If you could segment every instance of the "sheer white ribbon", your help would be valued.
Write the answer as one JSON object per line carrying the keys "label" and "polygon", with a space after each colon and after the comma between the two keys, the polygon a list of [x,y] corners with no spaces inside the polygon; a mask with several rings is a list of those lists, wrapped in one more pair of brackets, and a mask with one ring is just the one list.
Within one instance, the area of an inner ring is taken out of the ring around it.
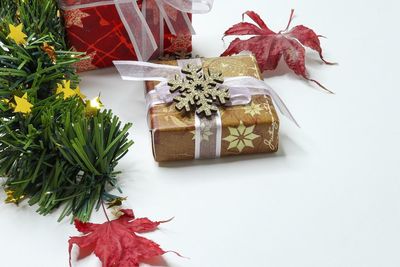
{"label": "sheer white ribbon", "polygon": [[[161,103],[171,103],[175,95],[170,93],[167,83],[168,81],[181,73],[181,67],[134,61],[113,61],[123,80],[146,81],[157,81],[161,82],[154,88],[156,89],[149,92],[147,98],[148,108]],[[225,77],[222,86],[228,87],[231,96],[228,105],[236,106],[237,105],[245,105],[250,103],[252,96],[257,95],[268,95],[271,97],[281,114],[285,116],[298,126],[299,126],[297,122],[283,101],[276,92],[266,83],[253,77],[245,76],[239,76],[235,77]]]}
{"label": "sheer white ribbon", "polygon": [[[176,93],[170,93],[170,86],[167,85],[168,81],[178,75],[182,75],[181,69],[189,63],[200,65],[201,59],[191,59],[189,60],[178,60],[178,66],[165,65],[134,61],[113,61],[123,80],[144,81],[157,81],[161,82],[154,89],[147,93],[146,98],[147,110],[149,111],[154,105],[171,103],[178,92]],[[238,105],[245,105],[250,103],[253,95],[269,95],[282,114],[287,117],[298,126],[298,124],[278,94],[269,86],[265,82],[249,76],[232,77],[224,78],[224,82],[221,86],[228,87],[230,94],[230,100],[227,105],[235,106]],[[221,156],[222,125],[221,116],[218,111],[211,119],[201,118],[195,114],[195,159],[208,158],[217,158]],[[201,134],[203,124],[208,128],[212,135],[207,141],[202,140]],[[154,133],[153,129],[149,129]]]}
{"label": "sheer white ribbon", "polygon": [[[187,13],[200,14],[209,12],[212,8],[214,0],[143,0],[141,11],[136,0],[59,0],[60,6],[63,10],[71,10],[108,5],[115,5],[116,9],[127,32],[134,48],[137,56],[140,61],[145,61],[149,60],[157,49],[163,49],[163,21],[165,21],[172,34],[195,34],[191,22]],[[159,11],[160,17],[160,25],[157,25],[159,32],[156,32],[154,25],[151,21]],[[148,8],[156,9],[153,14],[148,14]],[[159,35],[158,42],[156,40],[155,35]]]}

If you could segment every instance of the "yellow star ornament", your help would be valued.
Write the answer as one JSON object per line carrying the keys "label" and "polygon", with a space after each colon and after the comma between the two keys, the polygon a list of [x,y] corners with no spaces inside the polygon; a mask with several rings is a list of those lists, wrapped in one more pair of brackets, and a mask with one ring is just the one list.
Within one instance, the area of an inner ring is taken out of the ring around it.
{"label": "yellow star ornament", "polygon": [[10,39],[14,40],[17,44],[22,45],[24,45],[28,42],[26,41],[27,35],[22,31],[23,25],[22,23],[17,26],[15,26],[11,24],[9,24],[9,28],[10,32],[7,38]]}
{"label": "yellow star ornament", "polygon": [[83,94],[82,93],[79,87],[79,86],[75,89],[71,89],[71,81],[66,81],[64,80],[62,84],[57,84],[57,87],[56,94],[61,94],[62,92],[64,100],[74,96],[77,95],[83,100],[87,97]]}
{"label": "yellow star ornament", "polygon": [[86,109],[85,107],[86,115],[88,116],[92,116],[96,114],[100,109],[104,107],[103,103],[101,101],[99,96],[97,97],[96,97],[91,100],[87,100],[86,103]]}
{"label": "yellow star ornament", "polygon": [[3,201],[7,204],[9,204],[13,203],[17,205],[18,205],[19,202],[25,198],[25,196],[23,195],[17,198],[14,195],[15,192],[11,190],[5,190],[7,197],[5,201]]}
{"label": "yellow star ornament", "polygon": [[15,96],[14,98],[15,102],[14,111],[16,113],[20,113],[27,114],[31,113],[31,110],[33,106],[28,100],[28,96],[26,92],[22,97]]}
{"label": "yellow star ornament", "polygon": [[64,80],[62,84],[57,84],[57,89],[56,94],[63,94],[63,96],[64,100],[69,98],[70,97],[74,96],[76,94],[75,91],[70,88],[70,81],[66,81]]}

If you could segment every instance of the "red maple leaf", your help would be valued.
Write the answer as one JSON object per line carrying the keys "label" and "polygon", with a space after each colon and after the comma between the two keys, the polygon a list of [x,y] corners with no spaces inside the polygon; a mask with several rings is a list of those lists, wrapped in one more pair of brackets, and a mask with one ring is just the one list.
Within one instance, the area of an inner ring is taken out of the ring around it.
{"label": "red maple leaf", "polygon": [[268,27],[258,14],[253,11],[248,11],[243,14],[243,18],[246,15],[252,19],[256,24],[245,22],[239,23],[233,26],[225,32],[224,36],[236,35],[255,35],[247,40],[243,40],[236,38],[222,55],[225,56],[236,54],[245,51],[249,51],[254,54],[262,70],[275,70],[279,62],[282,57],[290,69],[304,78],[317,84],[326,91],[331,92],[317,81],[309,78],[305,64],[305,47],[308,47],[318,52],[320,57],[323,62],[330,65],[335,64],[326,61],[323,57],[319,38],[323,36],[318,35],[312,30],[302,25],[296,26],[290,30],[289,29],[294,13],[292,9],[286,29],[277,33],[269,29]]}
{"label": "red maple leaf", "polygon": [[69,261],[71,267],[71,251],[74,244],[78,245],[80,249],[79,254],[79,258],[83,258],[93,253],[100,259],[104,267],[134,267],[139,266],[139,263],[164,254],[167,252],[162,250],[159,245],[154,242],[136,234],[145,232],[154,231],[162,222],[154,222],[146,218],[141,218],[135,219],[132,209],[120,210],[124,214],[115,220],[109,221],[102,224],[84,223],[75,219],[75,225],[78,231],[86,235],[78,237],[70,237],[69,242]]}

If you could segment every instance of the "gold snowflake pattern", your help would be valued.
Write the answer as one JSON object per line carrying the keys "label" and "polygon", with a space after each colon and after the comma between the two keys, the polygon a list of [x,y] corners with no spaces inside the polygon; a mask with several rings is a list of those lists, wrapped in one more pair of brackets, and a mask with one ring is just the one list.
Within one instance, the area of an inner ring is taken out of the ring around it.
{"label": "gold snowflake pattern", "polygon": [[[201,142],[202,141],[209,141],[209,137],[213,135],[212,131],[211,130],[211,126],[203,122],[201,122],[200,127]],[[191,132],[193,135],[192,141],[196,139],[196,131],[192,131]]]}
{"label": "gold snowflake pattern", "polygon": [[229,142],[229,145],[228,150],[236,149],[240,152],[242,152],[244,148],[249,147],[254,148],[253,141],[254,140],[260,137],[259,135],[255,134],[254,135],[254,131],[255,125],[248,127],[245,126],[241,120],[240,123],[238,127],[236,128],[229,127],[228,130],[229,128],[230,135],[222,139],[225,141]]}
{"label": "gold snowflake pattern", "polygon": [[245,114],[248,114],[252,116],[253,117],[255,117],[255,115],[260,115],[262,110],[264,109],[262,109],[260,104],[256,104],[252,102],[251,103],[251,104],[245,107],[244,106],[245,112]]}
{"label": "gold snowflake pattern", "polygon": [[77,10],[70,10],[66,11],[64,15],[65,19],[65,27],[68,28],[72,26],[76,26],[82,28],[83,28],[83,26],[82,19],[90,16],[90,15],[86,13],[81,11],[80,9],[75,9]]}

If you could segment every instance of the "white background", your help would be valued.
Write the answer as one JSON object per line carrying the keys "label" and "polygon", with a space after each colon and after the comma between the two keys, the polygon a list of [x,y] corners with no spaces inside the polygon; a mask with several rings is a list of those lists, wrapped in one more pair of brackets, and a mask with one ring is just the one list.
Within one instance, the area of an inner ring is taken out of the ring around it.
{"label": "white background", "polygon": [[[88,96],[93,97],[101,92],[103,102],[126,122],[135,122],[130,137],[137,143],[118,166],[123,172],[120,178],[124,194],[130,197],[124,206],[133,208],[137,215],[159,220],[176,216],[173,221],[162,226],[160,230],[146,236],[161,244],[164,249],[177,251],[191,259],[180,258],[168,253],[164,258],[170,267],[190,266],[194,267],[257,266],[280,267],[351,267],[400,266],[400,172],[399,69],[399,49],[398,14],[400,7],[399,1],[380,1],[342,0],[332,1],[310,0],[295,1],[271,0],[217,0],[211,14],[195,16],[194,25],[198,34],[194,39],[195,54],[210,57],[219,55],[224,49],[222,34],[229,26],[240,21],[242,11],[253,10],[259,12],[273,30],[285,29],[291,7],[295,9],[297,15],[292,25],[303,24],[328,37],[322,41],[326,59],[341,63],[338,67],[319,64],[317,53],[309,52],[307,63],[310,74],[337,94],[329,95],[292,74],[282,63],[276,72],[265,73],[268,83],[279,92],[301,125],[300,130],[283,117],[281,132],[281,148],[277,154],[240,157],[209,161],[187,162],[158,165],[152,158],[150,138],[147,129],[142,84],[121,81],[113,68],[83,74],[81,87]],[[45,217],[37,215],[33,207],[0,204],[0,266],[49,267],[68,266],[67,237],[79,234],[68,222],[56,223],[57,214]],[[97,258],[93,256],[73,265],[78,267],[99,266]],[[94,222],[105,222],[101,211],[93,216]]]}

